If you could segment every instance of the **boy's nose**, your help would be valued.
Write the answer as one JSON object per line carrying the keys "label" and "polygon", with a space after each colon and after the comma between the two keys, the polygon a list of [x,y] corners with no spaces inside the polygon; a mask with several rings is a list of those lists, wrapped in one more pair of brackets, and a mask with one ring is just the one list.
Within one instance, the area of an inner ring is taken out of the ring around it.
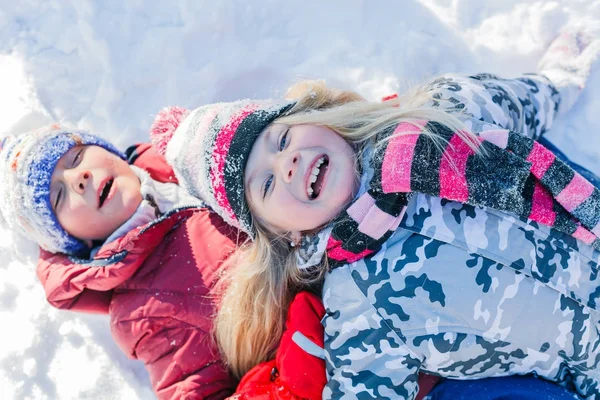
{"label": "boy's nose", "polygon": [[282,154],[280,160],[279,160],[282,178],[286,183],[290,183],[292,180],[297,170],[300,158],[300,155],[297,153],[293,153],[289,154]]}
{"label": "boy's nose", "polygon": [[91,174],[88,170],[83,170],[77,171],[73,170],[72,182],[73,190],[77,193],[83,194],[87,186],[90,182]]}

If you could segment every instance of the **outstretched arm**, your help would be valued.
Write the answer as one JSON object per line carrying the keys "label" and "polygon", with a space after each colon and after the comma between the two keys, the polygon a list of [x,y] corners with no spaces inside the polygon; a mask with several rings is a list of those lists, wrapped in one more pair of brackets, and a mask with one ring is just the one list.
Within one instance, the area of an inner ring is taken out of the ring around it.
{"label": "outstretched arm", "polygon": [[504,79],[488,74],[478,74],[470,76],[457,76],[451,75],[438,78],[431,82],[427,88],[433,98],[427,105],[444,109],[452,113],[465,123],[474,132],[487,130],[486,125],[491,125],[519,132],[528,137],[535,139],[539,137],[550,128],[561,106],[560,93],[545,76],[532,74],[513,79]]}
{"label": "outstretched arm", "polygon": [[585,84],[591,69],[591,65],[597,60],[600,53],[600,39],[595,39],[581,32],[564,32],[552,42],[540,61],[538,74],[527,74],[514,79],[503,79],[491,74],[479,74],[470,76],[450,75],[440,77],[426,85],[426,89],[433,98],[428,105],[445,109],[454,113],[468,124],[474,123],[473,131],[487,130],[477,123],[491,124],[523,134],[531,139],[537,139],[549,129],[557,116],[564,115],[572,108]]}

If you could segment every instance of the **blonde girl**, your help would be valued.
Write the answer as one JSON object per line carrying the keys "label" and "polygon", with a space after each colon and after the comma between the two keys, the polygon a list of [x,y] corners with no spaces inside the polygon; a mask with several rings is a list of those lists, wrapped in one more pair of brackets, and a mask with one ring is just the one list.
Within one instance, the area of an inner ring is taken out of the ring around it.
{"label": "blonde girl", "polygon": [[[600,43],[583,46],[577,34],[559,39],[574,44],[569,67],[549,60],[541,74],[506,80],[487,74],[441,77],[390,103],[374,103],[310,82],[296,102],[243,101],[210,105],[194,110],[165,142],[167,158],[188,190],[207,201],[226,221],[248,233],[251,239],[229,275],[216,326],[219,344],[234,373],[241,375],[256,363],[272,357],[281,335],[287,303],[299,289],[323,289],[326,362],[329,379],[324,398],[415,398],[418,371],[459,379],[533,373],[566,386],[588,399],[598,395],[599,337],[596,298],[600,288],[595,284],[600,254],[600,191],[534,140],[548,130],[557,114],[565,112],[573,103]],[[561,43],[550,48],[550,55],[566,47]]]}

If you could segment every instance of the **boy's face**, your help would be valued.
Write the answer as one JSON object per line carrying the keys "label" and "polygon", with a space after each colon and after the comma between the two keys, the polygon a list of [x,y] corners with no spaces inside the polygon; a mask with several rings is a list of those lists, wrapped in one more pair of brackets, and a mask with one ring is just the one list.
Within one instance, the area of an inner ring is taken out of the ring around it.
{"label": "boy's face", "polygon": [[264,130],[254,144],[247,161],[245,173],[245,192],[254,216],[264,224],[280,233],[290,232],[292,237],[298,237],[302,232],[318,228],[338,215],[356,192],[357,178],[354,150],[344,139],[331,129],[322,126],[304,125],[289,126],[273,123]]}
{"label": "boy's face", "polygon": [[110,152],[99,146],[76,146],[63,155],[58,162],[52,175],[50,189],[50,201],[60,224],[69,234],[85,242],[91,246],[92,240],[104,240],[133,215],[142,200],[139,180],[127,162]]}

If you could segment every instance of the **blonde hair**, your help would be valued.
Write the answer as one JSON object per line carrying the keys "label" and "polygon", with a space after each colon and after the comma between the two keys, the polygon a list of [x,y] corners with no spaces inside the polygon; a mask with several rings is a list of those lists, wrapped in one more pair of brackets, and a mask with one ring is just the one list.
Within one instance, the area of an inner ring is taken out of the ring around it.
{"label": "blonde hair", "polygon": [[[223,356],[234,375],[239,378],[255,365],[273,358],[285,326],[286,313],[290,302],[299,290],[319,291],[327,269],[325,263],[306,271],[297,268],[295,251],[285,234],[273,232],[254,217],[255,239],[243,245],[222,280],[224,289],[220,307],[215,320],[215,334]],[[430,98],[424,89],[418,88],[394,100],[378,103],[366,101],[356,93],[330,89],[321,81],[305,81],[290,87],[287,97],[299,100],[288,114],[274,122],[290,125],[308,124],[325,126],[335,131],[360,151],[378,133],[404,122],[418,125],[418,120],[436,121],[459,133],[465,142],[477,151],[476,140],[455,117],[443,111],[422,107]],[[446,142],[435,132],[424,130],[423,134],[429,135],[437,146],[442,146]],[[382,143],[372,143],[376,146]]]}

